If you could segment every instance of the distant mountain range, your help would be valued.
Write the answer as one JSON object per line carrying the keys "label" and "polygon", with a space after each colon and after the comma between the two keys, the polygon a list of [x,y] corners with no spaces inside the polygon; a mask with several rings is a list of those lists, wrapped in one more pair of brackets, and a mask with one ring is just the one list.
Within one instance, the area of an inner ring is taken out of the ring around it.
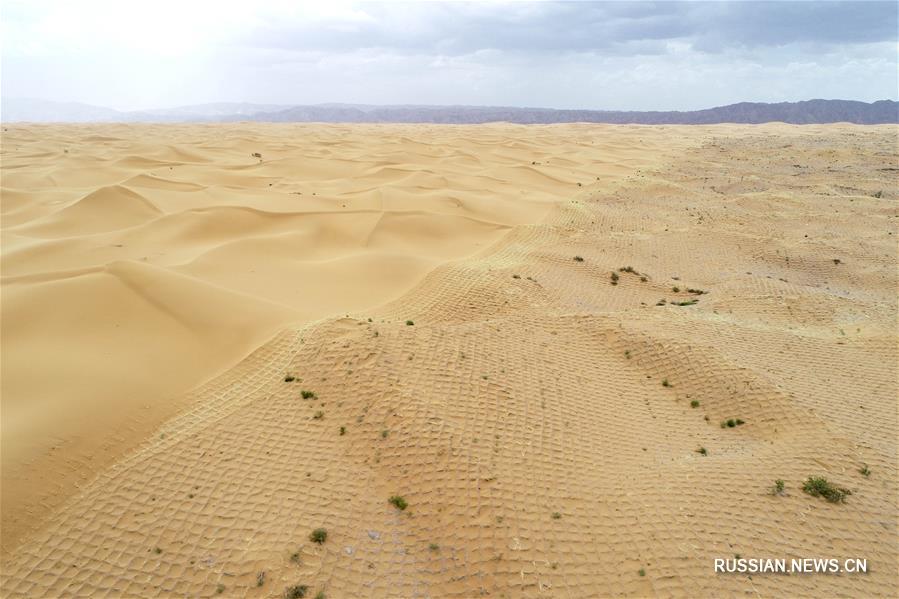
{"label": "distant mountain range", "polygon": [[579,122],[623,124],[692,124],[785,122],[795,124],[818,124],[840,122],[863,124],[899,123],[899,101],[885,100],[868,103],[856,101],[819,99],[796,102],[770,103],[741,103],[695,111],[615,111],[509,107],[464,106],[320,104],[299,106],[241,103],[215,103],[146,111],[118,111],[113,109],[77,103],[15,98],[3,98],[0,102],[0,122],[234,122],[241,121],[266,122],[391,123],[475,124],[500,121],[525,124],[570,123]]}

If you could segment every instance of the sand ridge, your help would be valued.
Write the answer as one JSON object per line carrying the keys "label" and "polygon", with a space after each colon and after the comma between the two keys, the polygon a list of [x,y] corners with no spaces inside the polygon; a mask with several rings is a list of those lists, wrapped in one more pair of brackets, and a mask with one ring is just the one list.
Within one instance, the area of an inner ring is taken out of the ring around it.
{"label": "sand ridge", "polygon": [[[305,584],[332,597],[494,596],[719,596],[723,594],[888,596],[896,589],[896,246],[895,127],[787,127],[657,128],[573,128],[565,135],[634,136],[608,155],[645,144],[653,148],[651,165],[630,164],[623,178],[557,195],[533,221],[516,222],[486,246],[434,266],[402,292],[371,307],[287,328],[235,367],[180,399],[188,409],[74,496],[5,560],[2,585],[6,595],[172,596],[280,596],[288,585]],[[742,556],[866,556],[872,569],[866,576],[714,576],[712,558]],[[854,490],[846,504],[833,505],[801,493],[801,483],[808,475],[823,475]],[[330,533],[324,546],[308,541],[309,532],[321,525]],[[410,507],[401,513],[386,502],[393,493],[405,496]],[[776,477],[788,483],[784,497],[767,494]],[[734,417],[746,422],[732,429],[718,424]]]}

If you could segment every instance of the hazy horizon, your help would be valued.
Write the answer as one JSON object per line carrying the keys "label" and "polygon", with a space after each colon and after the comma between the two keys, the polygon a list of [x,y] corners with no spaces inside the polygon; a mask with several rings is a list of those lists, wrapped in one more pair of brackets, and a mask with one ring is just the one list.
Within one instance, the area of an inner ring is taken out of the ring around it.
{"label": "hazy horizon", "polygon": [[327,4],[274,2],[258,7],[230,1],[161,2],[126,5],[100,0],[72,4],[54,1],[39,4],[12,0],[3,3],[2,42],[3,97],[81,103],[124,111],[161,109],[210,103],[506,106],[598,110],[696,110],[742,102],[792,102],[821,97],[869,102],[899,98],[897,75],[897,5],[892,2],[601,2],[361,3],[331,2]]}

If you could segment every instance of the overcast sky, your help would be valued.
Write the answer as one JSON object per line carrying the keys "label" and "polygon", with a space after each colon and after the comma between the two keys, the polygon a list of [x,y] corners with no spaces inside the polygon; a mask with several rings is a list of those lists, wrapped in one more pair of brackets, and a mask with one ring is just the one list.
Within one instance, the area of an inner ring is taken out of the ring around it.
{"label": "overcast sky", "polygon": [[897,2],[585,2],[373,3],[200,0],[3,0],[0,9],[2,64],[0,91],[5,96],[83,102],[125,110],[221,101],[291,104],[334,102],[378,104],[464,104],[606,109],[696,109],[742,101],[791,101],[815,98],[873,100],[897,97]]}

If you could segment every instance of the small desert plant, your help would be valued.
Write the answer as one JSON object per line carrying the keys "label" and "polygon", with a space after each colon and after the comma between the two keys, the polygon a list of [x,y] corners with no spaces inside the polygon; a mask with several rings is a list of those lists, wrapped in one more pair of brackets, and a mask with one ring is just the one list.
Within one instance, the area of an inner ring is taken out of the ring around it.
{"label": "small desert plant", "polygon": [[429,546],[429,550],[434,551],[438,551],[439,549],[439,545],[436,543],[430,543]]}
{"label": "small desert plant", "polygon": [[639,576],[644,577],[646,574],[645,569],[641,568],[638,572]]}
{"label": "small desert plant", "polygon": [[408,505],[407,501],[401,496],[395,495],[389,498],[388,502],[393,505],[398,509],[402,511],[406,509]]}
{"label": "small desert plant", "polygon": [[339,429],[339,434],[342,436],[346,434],[346,428],[345,426],[341,426]]}
{"label": "small desert plant", "polygon": [[285,590],[284,597],[286,599],[301,599],[306,596],[308,589],[308,585],[296,585],[289,587]]}
{"label": "small desert plant", "polygon": [[631,355],[630,350],[625,350],[624,354],[627,359],[631,359]]}
{"label": "small desert plant", "polygon": [[821,496],[831,503],[836,503],[845,502],[845,498],[851,494],[851,490],[835,486],[823,477],[809,477],[803,486],[803,491],[815,497]]}
{"label": "small desert plant", "polygon": [[635,270],[630,266],[625,266],[627,267],[623,267],[619,268],[619,271],[622,272],[628,273],[637,274]]}
{"label": "small desert plant", "polygon": [[261,159],[262,157],[261,153],[257,152],[254,152],[252,155],[252,157],[259,158]]}
{"label": "small desert plant", "polygon": [[692,400],[690,404],[692,408],[696,408],[700,406],[700,402],[697,400]]}
{"label": "small desert plant", "polygon": [[221,583],[219,583],[216,588],[216,594],[222,594],[225,590],[225,585]]}
{"label": "small desert plant", "polygon": [[883,190],[880,190],[873,194],[873,197],[878,198],[882,198],[883,194]]}
{"label": "small desert plant", "polygon": [[667,303],[665,299],[660,299],[656,304],[656,306],[663,306]]}
{"label": "small desert plant", "polygon": [[785,493],[785,482],[781,479],[777,479],[771,489],[770,492],[771,495],[783,496]]}
{"label": "small desert plant", "polygon": [[693,288],[689,288],[688,287],[687,292],[697,295],[699,295],[706,294],[707,292],[703,290]]}
{"label": "small desert plant", "polygon": [[414,321],[410,320],[406,320],[405,323],[408,326],[412,326],[414,325]]}
{"label": "small desert plant", "polygon": [[317,410],[313,416],[314,419],[318,420],[323,419],[324,413],[323,411],[319,410],[318,412]]}
{"label": "small desert plant", "polygon": [[285,382],[292,382],[296,380],[296,378],[295,376],[291,374],[287,374],[284,379]]}
{"label": "small desert plant", "polygon": [[612,272],[610,277],[611,279],[611,284],[613,285],[617,285],[619,280],[619,276],[616,272]]}
{"label": "small desert plant", "polygon": [[158,546],[154,548],[154,553],[157,554],[157,555],[162,553],[162,549]]}
{"label": "small desert plant", "polygon": [[640,276],[640,281],[644,283],[648,281],[648,278],[645,276]]}
{"label": "small desert plant", "polygon": [[672,387],[672,386],[666,377],[662,382],[662,386],[668,388]]}
{"label": "small desert plant", "polygon": [[680,306],[689,306],[694,305],[698,303],[698,300],[694,299],[690,299],[692,300],[688,300],[679,302],[671,302],[675,305]]}
{"label": "small desert plant", "polygon": [[699,454],[704,456],[708,455],[708,452],[706,448],[705,447],[701,447],[696,450]]}
{"label": "small desert plant", "polygon": [[870,471],[867,465],[863,465],[863,467],[859,469],[859,472],[863,475],[867,477],[870,475]]}
{"label": "small desert plant", "polygon": [[728,419],[726,422],[726,424],[728,428],[732,428],[736,426],[736,421],[733,419]]}
{"label": "small desert plant", "polygon": [[672,290],[674,293],[678,293],[680,292],[680,288],[678,286],[674,286],[672,289]]}
{"label": "small desert plant", "polygon": [[554,519],[561,519],[562,516],[561,513],[557,512],[553,512],[551,516]]}
{"label": "small desert plant", "polygon": [[256,586],[261,588],[264,584],[265,580],[265,573],[264,571],[260,571],[257,575],[256,580]]}
{"label": "small desert plant", "polygon": [[315,392],[306,390],[301,390],[301,397],[304,399],[314,399],[317,397],[316,396]]}
{"label": "small desert plant", "polygon": [[584,258],[578,255],[577,255],[573,257],[573,260],[577,262],[583,262],[584,260]]}
{"label": "small desert plant", "polygon": [[391,432],[387,429],[385,429],[381,431],[381,438],[385,439],[389,436],[389,432]]}
{"label": "small desert plant", "polygon": [[296,552],[292,553],[290,557],[290,561],[294,563],[300,563],[300,554],[297,550]]}
{"label": "small desert plant", "polygon": [[326,596],[323,590],[321,590],[315,595],[315,599],[324,599],[327,597]]}
{"label": "small desert plant", "polygon": [[326,541],[328,533],[325,528],[316,528],[310,533],[309,538],[311,541],[318,544],[322,544]]}
{"label": "small desert plant", "polygon": [[514,279],[519,279],[521,278],[520,275],[516,274],[513,274],[512,277]]}

